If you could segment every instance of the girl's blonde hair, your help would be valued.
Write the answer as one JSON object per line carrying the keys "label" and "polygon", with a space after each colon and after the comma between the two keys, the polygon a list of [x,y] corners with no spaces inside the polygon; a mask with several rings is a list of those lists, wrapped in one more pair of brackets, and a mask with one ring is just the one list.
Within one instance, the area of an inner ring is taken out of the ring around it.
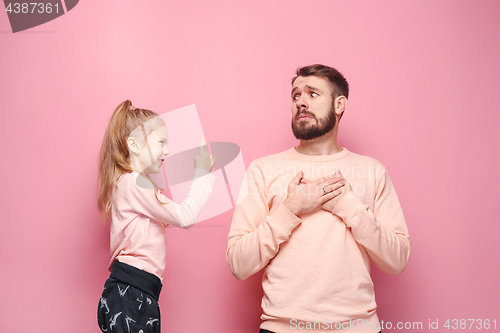
{"label": "girl's blonde hair", "polygon": [[[140,126],[144,134],[144,140],[135,138],[142,141],[147,140],[147,135],[158,128],[165,125],[161,117],[155,112],[145,109],[134,108],[130,100],[126,100],[118,106],[112,115],[104,136],[99,157],[99,161],[97,187],[98,207],[100,214],[104,221],[108,221],[112,214],[113,191],[120,176],[124,173],[129,173],[133,172],[130,161],[130,154],[127,142],[128,137],[131,136],[132,131]],[[160,201],[157,195],[159,187],[156,184],[148,175],[140,173],[153,184],[156,199],[162,204],[167,204]],[[148,128],[146,132],[144,125],[147,121]]]}

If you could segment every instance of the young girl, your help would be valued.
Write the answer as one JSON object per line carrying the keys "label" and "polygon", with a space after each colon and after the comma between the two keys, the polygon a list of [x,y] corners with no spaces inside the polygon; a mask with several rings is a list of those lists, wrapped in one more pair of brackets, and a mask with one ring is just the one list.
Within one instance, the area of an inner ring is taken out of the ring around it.
{"label": "young girl", "polygon": [[98,324],[102,332],[137,333],[146,333],[161,332],[158,300],[164,275],[166,248],[165,228],[169,225],[186,228],[193,225],[206,202],[214,186],[215,178],[210,172],[214,164],[213,158],[200,146],[200,150],[194,161],[195,166],[194,179],[186,199],[179,205],[168,199],[149,176],[150,173],[158,173],[165,157],[168,153],[167,147],[168,135],[166,127],[161,117],[152,111],[136,108],[127,100],[119,105],[112,116],[104,137],[100,154],[98,180],[98,205],[101,215],[105,221],[111,219],[110,237],[111,257],[109,266],[110,276],[105,283],[103,292],[98,305]]}

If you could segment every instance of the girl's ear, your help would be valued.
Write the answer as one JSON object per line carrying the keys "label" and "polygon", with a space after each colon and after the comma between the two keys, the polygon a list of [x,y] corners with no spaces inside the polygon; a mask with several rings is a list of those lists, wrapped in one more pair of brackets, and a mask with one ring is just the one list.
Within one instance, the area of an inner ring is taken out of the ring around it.
{"label": "girl's ear", "polygon": [[137,140],[134,137],[130,136],[127,139],[127,143],[128,149],[135,153],[137,153],[139,152],[139,148],[137,144]]}

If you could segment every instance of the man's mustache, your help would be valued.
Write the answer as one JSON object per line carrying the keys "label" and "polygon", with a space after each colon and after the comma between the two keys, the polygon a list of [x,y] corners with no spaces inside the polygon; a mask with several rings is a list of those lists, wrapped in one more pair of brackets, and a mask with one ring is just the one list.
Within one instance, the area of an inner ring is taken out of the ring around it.
{"label": "man's mustache", "polygon": [[310,112],[305,109],[300,109],[299,112],[298,111],[295,117],[295,120],[299,120],[297,119],[302,115],[306,115],[311,117],[317,121],[317,119],[315,115],[311,112]]}

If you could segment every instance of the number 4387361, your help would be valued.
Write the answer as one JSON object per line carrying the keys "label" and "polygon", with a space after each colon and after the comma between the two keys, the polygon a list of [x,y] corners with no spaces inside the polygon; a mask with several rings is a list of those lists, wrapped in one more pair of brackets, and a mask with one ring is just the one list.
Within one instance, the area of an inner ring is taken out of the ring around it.
{"label": "number 4387361", "polygon": [[46,3],[9,3],[5,10],[9,13],[14,13],[16,14],[21,13],[25,14],[30,13],[49,13],[49,14],[53,12],[58,13],[58,7],[59,3],[55,3],[53,6],[51,3],[44,4]]}
{"label": "number 4387361", "polygon": [[483,320],[479,319],[467,319],[469,320],[463,319],[451,319],[453,320],[448,319],[443,326],[448,329],[491,329],[495,329],[496,331],[497,326],[496,319],[491,321],[488,319]]}

